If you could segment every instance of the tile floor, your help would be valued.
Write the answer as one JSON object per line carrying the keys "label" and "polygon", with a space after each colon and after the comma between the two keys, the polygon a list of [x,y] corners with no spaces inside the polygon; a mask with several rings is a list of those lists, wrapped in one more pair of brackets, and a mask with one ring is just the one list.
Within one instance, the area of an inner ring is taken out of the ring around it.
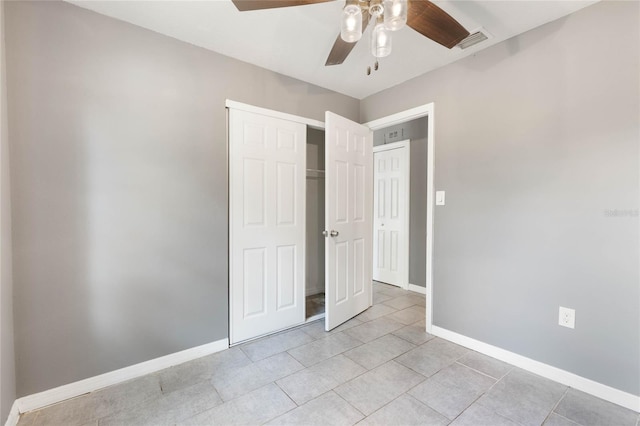
{"label": "tile floor", "polygon": [[317,315],[325,313],[325,293],[318,293],[320,294],[311,295],[306,297],[306,318],[310,318]]}
{"label": "tile floor", "polygon": [[19,426],[44,425],[228,425],[232,424],[321,425],[449,425],[497,426],[501,425],[596,426],[639,426],[640,420],[636,413],[535,375],[430,335],[424,332],[424,296],[376,283],[374,287],[374,306],[331,332],[324,332],[322,322],[318,321],[64,402],[23,415]]}

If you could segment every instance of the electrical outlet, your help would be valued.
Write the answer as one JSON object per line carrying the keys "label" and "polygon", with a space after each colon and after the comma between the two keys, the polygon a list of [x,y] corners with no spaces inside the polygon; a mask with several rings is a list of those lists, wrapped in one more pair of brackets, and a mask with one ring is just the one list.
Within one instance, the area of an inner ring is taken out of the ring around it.
{"label": "electrical outlet", "polygon": [[573,309],[560,306],[559,309],[559,325],[569,328],[574,329],[575,327],[575,310]]}

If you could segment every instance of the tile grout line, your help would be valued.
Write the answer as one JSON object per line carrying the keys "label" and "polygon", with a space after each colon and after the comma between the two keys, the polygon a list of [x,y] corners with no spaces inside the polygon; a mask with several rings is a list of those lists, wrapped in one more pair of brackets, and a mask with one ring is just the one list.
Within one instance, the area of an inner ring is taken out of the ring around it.
{"label": "tile grout line", "polygon": [[[300,405],[296,402],[290,394],[277,383],[277,381],[273,381],[272,383],[274,383],[290,400],[294,403],[295,407],[281,414],[282,415],[283,415],[300,407],[305,404]],[[276,418],[280,416],[281,415],[277,416],[276,417]]]}
{"label": "tile grout line", "polygon": [[[396,397],[387,403],[383,405],[367,416],[366,415],[364,419],[363,420],[371,416],[380,411],[402,397],[402,396],[406,396],[411,398],[415,400],[420,404],[423,405],[428,408],[432,409],[432,408],[417,399],[411,395],[408,394],[408,392],[419,385],[424,382],[424,381],[419,383],[415,386],[409,389]],[[436,411],[436,413],[440,414],[440,413]]]}
{"label": "tile grout line", "polygon": [[[496,380],[496,382],[501,380],[504,377],[510,372],[512,371],[513,367],[512,365],[508,372],[504,374],[499,378],[494,377],[488,374],[476,369],[461,362],[460,363],[460,359],[464,358],[464,356],[455,361],[454,363],[470,369],[471,370],[489,378]],[[506,364],[509,365],[511,364]]]}
{"label": "tile grout line", "polygon": [[[557,413],[558,412],[552,411],[549,416],[552,414],[556,414],[555,415],[564,419],[571,423],[573,425],[579,426],[583,426],[583,425],[575,421]],[[545,420],[546,422],[546,419]]]}
{"label": "tile grout line", "polygon": [[[451,423],[453,422],[459,417],[468,409],[477,402],[480,398],[486,394],[497,384],[499,380],[495,380],[497,381],[491,385],[491,386],[481,393],[466,407],[453,419],[452,418]],[[506,417],[499,414],[492,410],[490,410],[496,414],[506,418]],[[478,405],[482,406],[481,404]],[[489,377],[491,376],[486,376]],[[514,422],[517,423],[519,422]]]}
{"label": "tile grout line", "polygon": [[320,396],[324,395],[329,392],[333,392],[335,394],[351,407],[364,416],[364,417],[357,422],[360,422],[367,418],[368,416],[357,408],[357,407],[354,406],[337,392],[334,390],[335,388],[328,391],[321,395]]}
{"label": "tile grout line", "polygon": [[[183,422],[187,420],[203,413],[214,409],[217,407],[224,405],[227,401],[224,400],[220,394],[216,386],[212,382],[212,376],[206,379],[196,383],[197,384],[192,384],[184,388],[171,392],[162,396],[166,398],[171,393],[186,389],[192,386],[195,386],[200,383],[206,383],[210,385],[218,398],[221,402],[221,403],[211,407],[205,409],[196,413],[194,413],[188,417],[179,421]],[[97,426],[100,426],[100,419],[98,419]],[[236,399],[235,397],[231,400]]]}
{"label": "tile grout line", "polygon": [[571,387],[567,387],[563,393],[563,394],[552,408],[548,414],[546,416],[543,422],[543,424],[548,420],[551,415],[552,414],[553,414],[555,410],[567,394],[570,388]]}
{"label": "tile grout line", "polygon": [[[487,394],[513,370],[512,367],[510,370],[499,379],[498,379],[488,388],[481,394],[470,404],[455,418],[452,422],[465,412],[469,408],[480,400],[483,396]],[[506,416],[499,413],[492,409],[490,409],[479,403],[477,404],[482,407],[501,417],[505,418],[511,421],[516,424],[520,424],[519,422]],[[461,359],[462,357],[458,358]]]}
{"label": "tile grout line", "polygon": [[[463,364],[459,361],[466,356],[470,352],[468,352],[458,358],[453,362],[435,372],[431,376],[427,377],[425,381],[429,379],[445,369],[451,367],[454,363],[467,368],[478,373],[495,381],[492,385],[481,393],[468,405],[453,419],[451,419],[449,424],[453,422],[463,413],[470,407],[474,404],[483,396],[493,388],[502,378],[497,379],[482,372],[474,369]],[[446,418],[449,419],[444,413],[442,413],[435,408],[426,403],[423,403],[427,406]],[[413,389],[423,383],[424,381],[419,384],[415,386],[411,389]],[[505,377],[508,373],[507,373],[501,377]],[[458,388],[457,385],[453,387]]]}

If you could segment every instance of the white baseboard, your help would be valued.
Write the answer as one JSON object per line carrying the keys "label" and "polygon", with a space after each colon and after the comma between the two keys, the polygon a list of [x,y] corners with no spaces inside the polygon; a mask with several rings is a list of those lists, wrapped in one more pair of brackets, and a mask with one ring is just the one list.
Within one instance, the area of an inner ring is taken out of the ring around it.
{"label": "white baseboard", "polygon": [[152,373],[179,364],[229,348],[229,342],[226,338],[214,342],[185,350],[154,359],[96,376],[17,399],[14,405],[18,408],[19,413],[25,413],[91,392]]}
{"label": "white baseboard", "polygon": [[416,292],[421,294],[426,295],[426,287],[422,287],[417,285],[411,284],[409,282],[408,286],[408,290],[411,291]]}
{"label": "white baseboard", "polygon": [[5,426],[15,426],[18,424],[19,418],[20,413],[19,412],[17,401],[14,401],[12,407],[5,423]]}
{"label": "white baseboard", "polygon": [[640,412],[640,397],[608,386],[558,368],[523,356],[509,351],[439,327],[434,325],[431,332],[434,335],[513,365],[535,374],[555,381],[629,409]]}

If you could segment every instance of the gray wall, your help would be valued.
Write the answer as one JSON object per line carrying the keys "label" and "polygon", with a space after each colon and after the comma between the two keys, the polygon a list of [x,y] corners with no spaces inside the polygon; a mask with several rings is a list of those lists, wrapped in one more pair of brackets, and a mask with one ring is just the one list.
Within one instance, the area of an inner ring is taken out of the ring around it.
{"label": "gray wall", "polygon": [[[435,101],[435,186],[447,192],[446,205],[435,208],[434,321],[436,325],[577,374],[636,395],[640,394],[640,351],[639,202],[639,180],[640,52],[639,3],[606,1],[499,44],[470,57],[367,98],[361,102],[361,122]],[[557,326],[559,305],[576,309],[576,330]]]}
{"label": "gray wall", "polygon": [[228,336],[227,275],[227,196],[225,98],[321,120],[326,109],[357,120],[359,101],[61,2],[9,2],[6,6],[6,27],[13,204],[16,360],[18,397],[224,338]]}
{"label": "gray wall", "polygon": [[0,4],[0,117],[1,121],[0,128],[0,424],[4,424],[7,418],[16,395],[15,377],[12,293],[13,288],[11,266],[12,260],[11,256],[12,248],[11,233],[9,164],[8,139],[8,124],[6,94],[6,77],[4,35],[4,0]]}
{"label": "gray wall", "polygon": [[[426,267],[425,263],[426,253],[426,198],[427,166],[427,141],[428,119],[424,117],[401,124],[374,131],[374,145],[380,145],[410,139],[410,224],[409,283],[422,287],[426,287]],[[396,137],[389,137],[389,132],[397,133]]]}

